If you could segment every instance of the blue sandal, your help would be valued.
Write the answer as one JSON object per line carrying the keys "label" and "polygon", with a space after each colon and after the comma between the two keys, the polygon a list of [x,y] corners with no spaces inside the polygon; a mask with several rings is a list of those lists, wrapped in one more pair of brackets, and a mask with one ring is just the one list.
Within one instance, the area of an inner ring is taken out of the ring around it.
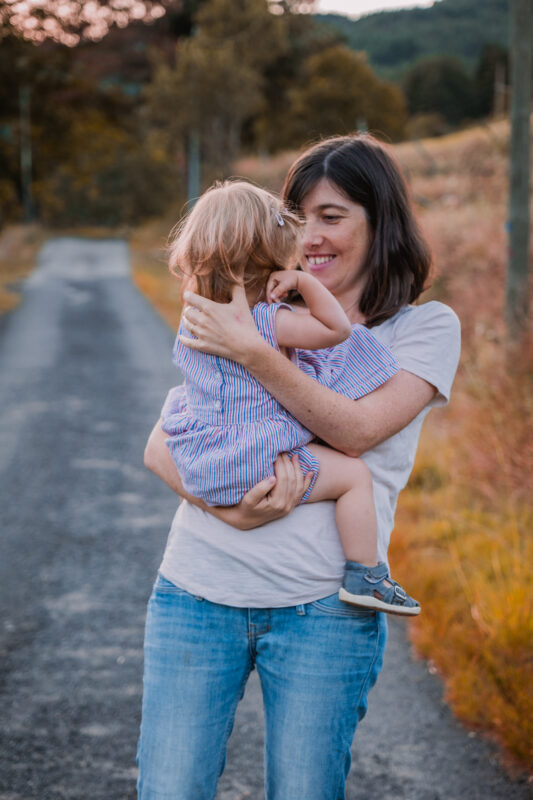
{"label": "blue sandal", "polygon": [[357,606],[393,614],[408,616],[414,616],[419,614],[421,609],[417,601],[410,597],[400,585],[390,577],[388,568],[385,563],[381,563],[374,567],[369,567],[354,561],[347,561],[346,566],[343,585],[339,591],[339,598],[343,601]]}

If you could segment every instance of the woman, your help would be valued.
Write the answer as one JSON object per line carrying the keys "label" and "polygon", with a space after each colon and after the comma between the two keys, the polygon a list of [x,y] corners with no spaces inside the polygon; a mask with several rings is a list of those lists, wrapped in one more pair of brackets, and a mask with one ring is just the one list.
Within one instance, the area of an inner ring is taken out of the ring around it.
{"label": "woman", "polygon": [[[337,597],[345,563],[334,523],[334,503],[296,506],[307,485],[296,464],[281,456],[276,466],[276,483],[260,483],[236,507],[208,509],[183,491],[158,422],[147,444],[145,463],[187,501],[178,509],[149,606],[146,637],[143,718],[139,748],[139,797],[143,800],[196,800],[214,798],[237,705],[251,669],[257,668],[261,680],[266,716],[266,795],[269,800],[341,800],[350,764],[350,748],[356,725],[366,711],[368,692],[381,669],[386,635],[384,615],[346,607]],[[312,379],[262,339],[252,321],[244,293],[236,290],[232,302],[222,306],[192,294],[184,317],[196,338],[185,343],[240,362],[296,417],[320,439],[348,455],[362,456],[372,472],[379,529],[379,560],[385,561],[397,496],[411,472],[421,425],[430,408],[447,402],[459,355],[459,326],[453,311],[439,303],[411,306],[423,290],[430,263],[428,251],[415,223],[399,169],[385,150],[370,135],[329,139],[308,149],[290,169],[284,188],[285,203],[302,214],[306,220],[301,267],[315,276],[337,297],[352,323],[366,323],[398,359],[401,371],[379,389],[355,402],[332,391]],[[170,391],[162,416],[180,405],[179,390]]]}

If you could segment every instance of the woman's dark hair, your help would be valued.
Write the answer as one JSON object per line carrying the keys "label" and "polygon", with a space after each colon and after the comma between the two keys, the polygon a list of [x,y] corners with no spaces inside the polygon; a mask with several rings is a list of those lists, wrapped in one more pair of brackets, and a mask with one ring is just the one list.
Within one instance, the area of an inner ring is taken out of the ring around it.
{"label": "woman's dark hair", "polygon": [[306,196],[321,178],[325,178],[354,202],[364,207],[372,233],[372,237],[364,269],[369,275],[360,300],[359,310],[364,315],[369,328],[391,317],[403,306],[417,299],[425,287],[431,264],[431,253],[418,225],[411,206],[406,185],[399,167],[382,145],[368,133],[326,139],[308,148],[290,168],[283,189],[283,197],[288,209],[301,213],[302,204]]}

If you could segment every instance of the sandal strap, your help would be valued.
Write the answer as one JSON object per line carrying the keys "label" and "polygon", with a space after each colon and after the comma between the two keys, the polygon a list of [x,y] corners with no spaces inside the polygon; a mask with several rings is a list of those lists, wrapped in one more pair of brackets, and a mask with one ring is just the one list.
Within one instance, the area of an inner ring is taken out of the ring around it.
{"label": "sandal strap", "polygon": [[[411,605],[413,602],[401,585],[391,578],[388,568],[386,564],[379,564],[378,566],[368,570],[364,576],[364,580],[374,586],[375,590],[379,592],[384,602],[393,605]],[[391,585],[386,585],[386,581]]]}
{"label": "sandal strap", "polygon": [[[374,584],[378,584],[387,579],[393,582],[390,578],[389,567],[384,563],[382,562],[374,567],[366,568],[364,578],[367,582]],[[350,565],[348,561],[347,569],[350,569]],[[357,571],[361,572],[361,567]]]}

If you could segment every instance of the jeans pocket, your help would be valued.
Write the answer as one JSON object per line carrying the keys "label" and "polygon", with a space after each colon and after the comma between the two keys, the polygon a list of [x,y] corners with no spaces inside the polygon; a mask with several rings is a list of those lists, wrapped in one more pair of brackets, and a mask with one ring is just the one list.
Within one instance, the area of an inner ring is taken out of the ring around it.
{"label": "jeans pocket", "polygon": [[313,609],[322,613],[340,617],[363,618],[371,618],[376,616],[376,611],[351,605],[339,599],[338,592],[318,600],[310,602],[308,606]]}

